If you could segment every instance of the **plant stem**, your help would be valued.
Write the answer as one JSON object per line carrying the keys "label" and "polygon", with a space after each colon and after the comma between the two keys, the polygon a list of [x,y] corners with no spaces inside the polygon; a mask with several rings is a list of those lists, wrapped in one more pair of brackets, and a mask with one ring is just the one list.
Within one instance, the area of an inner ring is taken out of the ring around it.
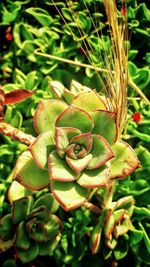
{"label": "plant stem", "polygon": [[35,140],[35,136],[34,138],[32,135],[25,133],[22,131],[16,128],[15,128],[9,124],[8,124],[4,122],[0,122],[0,134],[6,135],[7,136],[13,139],[14,140],[18,141],[28,146]]}
{"label": "plant stem", "polygon": [[111,203],[113,199],[113,197],[116,187],[116,180],[112,180],[109,186],[104,189],[103,203],[104,207],[105,207]]}

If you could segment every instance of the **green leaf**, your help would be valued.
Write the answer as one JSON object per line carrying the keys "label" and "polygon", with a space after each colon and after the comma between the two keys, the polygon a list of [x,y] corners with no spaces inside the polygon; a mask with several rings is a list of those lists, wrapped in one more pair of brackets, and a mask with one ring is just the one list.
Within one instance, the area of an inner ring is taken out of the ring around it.
{"label": "green leaf", "polygon": [[78,82],[74,80],[71,81],[70,89],[71,93],[72,93],[76,96],[81,93],[86,92],[88,92],[93,91],[91,89],[85,86],[84,86]]}
{"label": "green leaf", "polygon": [[94,121],[94,127],[92,132],[93,134],[97,134],[102,136],[110,143],[108,144],[112,144],[116,141],[118,132],[117,128],[116,119],[116,113],[111,112],[104,110],[106,111],[101,110],[97,110],[90,113]]}
{"label": "green leaf", "polygon": [[71,181],[75,180],[76,179],[76,175],[72,170],[66,163],[65,160],[63,160],[58,156],[57,151],[52,151],[49,157],[49,164],[50,180],[55,180],[64,182]]}
{"label": "green leaf", "polygon": [[77,181],[77,183],[86,188],[94,188],[106,186],[108,185],[109,180],[110,166],[105,164],[105,165],[97,169],[93,170],[84,170],[83,172]]}
{"label": "green leaf", "polygon": [[50,153],[55,147],[55,137],[53,132],[51,131],[48,131],[41,133],[30,146],[29,149],[38,167],[44,170],[44,169],[48,169],[48,158]]}
{"label": "green leaf", "polygon": [[107,142],[102,136],[98,135],[92,135],[92,140],[93,140],[92,144],[92,148],[90,152],[92,155],[92,159],[89,164],[88,163],[87,169],[94,169],[98,168],[104,164],[113,157],[114,157],[113,150],[112,152],[111,148]]}
{"label": "green leaf", "polygon": [[71,104],[88,112],[90,111],[99,110],[107,110],[105,103],[103,101],[97,93],[93,91],[89,91],[89,92],[80,93],[76,98],[74,98]]}
{"label": "green leaf", "polygon": [[92,154],[89,154],[85,156],[86,157],[75,159],[71,158],[68,156],[66,156],[66,161],[73,171],[77,174],[78,174],[88,166],[88,165],[92,159]]}
{"label": "green leaf", "polygon": [[59,206],[58,202],[54,199],[53,195],[49,193],[43,195],[39,198],[38,198],[34,204],[34,207],[32,208],[37,208],[41,206],[46,206],[51,213],[55,213],[58,210]]}
{"label": "green leaf", "polygon": [[150,210],[148,208],[142,207],[135,207],[134,210],[134,219],[139,221],[140,220],[147,219],[145,218],[150,219]]}
{"label": "green leaf", "polygon": [[123,219],[126,212],[126,210],[124,209],[118,209],[120,210],[115,210],[113,213],[115,224],[121,223],[122,219]]}
{"label": "green leaf", "polygon": [[139,226],[140,228],[143,232],[143,239],[147,248],[147,249],[150,255],[150,239],[146,231],[145,230],[145,229],[141,223],[139,223]]}
{"label": "green leaf", "polygon": [[58,229],[59,227],[57,222],[56,221],[54,226],[54,224],[55,223],[50,220],[47,221],[49,222],[42,222],[42,219],[41,221],[36,219],[36,217],[29,220],[26,225],[28,233],[31,239],[36,241],[37,242],[45,242],[49,240],[54,238],[57,234],[58,233]]}
{"label": "green leaf", "polygon": [[145,244],[144,240],[142,238],[142,241],[136,244],[132,245],[131,246],[132,249],[134,253],[139,260],[144,262],[145,263],[149,265],[150,263],[150,254],[146,245]]}
{"label": "green leaf", "polygon": [[106,215],[106,220],[104,226],[104,234],[107,240],[111,240],[112,236],[112,233],[114,229],[114,223],[115,223],[113,214],[109,215],[111,216]]}
{"label": "green leaf", "polygon": [[85,111],[80,109],[73,106],[71,106],[59,115],[56,121],[56,127],[73,127],[79,129],[82,133],[91,132],[91,131],[93,127],[93,121],[90,115],[86,112]]}
{"label": "green leaf", "polygon": [[125,209],[126,211],[127,213],[127,211],[130,207],[134,205],[134,200],[133,196],[126,196],[128,197],[123,197],[121,198],[117,201],[115,209]]}
{"label": "green leaf", "polygon": [[0,237],[3,241],[7,241],[13,239],[15,231],[15,228],[12,221],[11,216],[12,215],[8,214],[6,215],[1,219],[0,226]]}
{"label": "green leaf", "polygon": [[16,181],[12,181],[12,182],[8,190],[8,199],[10,203],[11,203],[16,200],[26,196],[32,195],[32,191],[31,191],[27,189],[23,186],[17,182]]}
{"label": "green leaf", "polygon": [[53,252],[57,246],[60,240],[61,235],[59,234],[54,240],[46,241],[48,242],[43,242],[39,243],[39,254],[40,256],[44,256],[53,254]]}
{"label": "green leaf", "polygon": [[26,229],[26,225],[25,222],[21,222],[18,226],[16,234],[15,245],[18,248],[27,250],[25,249],[29,249],[30,245],[30,239],[28,235],[28,233]]}
{"label": "green leaf", "polygon": [[128,253],[129,248],[128,243],[125,239],[121,240],[118,240],[118,243],[116,247],[115,246],[114,255],[116,260],[120,260],[124,258]]}
{"label": "green leaf", "polygon": [[54,98],[59,99],[63,99],[63,95],[64,89],[65,88],[64,85],[63,86],[60,82],[56,81],[50,81],[49,84],[50,89],[52,94]]}
{"label": "green leaf", "polygon": [[50,216],[50,212],[46,206],[40,206],[40,207],[33,209],[28,216],[28,221],[30,226],[30,221],[32,218],[38,221],[42,221],[44,223],[48,220]]}
{"label": "green leaf", "polygon": [[61,10],[64,17],[66,19],[70,21],[73,21],[72,13],[70,9],[68,8],[62,8]]}
{"label": "green leaf", "polygon": [[67,182],[51,181],[51,189],[55,197],[60,204],[66,211],[75,209],[79,207],[86,201],[90,191],[85,188],[80,187],[75,181],[73,182]]}
{"label": "green leaf", "polygon": [[130,242],[132,246],[133,245],[134,246],[135,245],[141,241],[143,237],[143,231],[141,230],[134,229],[130,229],[129,234],[128,232]]}
{"label": "green leaf", "polygon": [[119,236],[123,236],[128,232],[130,225],[130,220],[128,218],[124,218],[126,219],[122,220],[122,222],[114,227],[114,230],[113,233],[114,231],[114,235],[117,239]]}
{"label": "green leaf", "polygon": [[26,9],[26,12],[31,15],[43,26],[49,26],[53,21],[52,17],[49,14],[45,9],[38,8],[34,8],[33,7]]}
{"label": "green leaf", "polygon": [[72,101],[75,97],[75,96],[72,92],[65,88],[64,89],[63,96],[66,102],[70,105]]}
{"label": "green leaf", "polygon": [[90,240],[90,247],[93,254],[99,253],[97,252],[99,251],[101,244],[101,237],[103,228],[101,224],[101,222],[98,222],[96,226],[95,225],[94,230],[91,235]]}
{"label": "green leaf", "polygon": [[131,174],[135,169],[138,166],[139,162],[137,157],[133,149],[126,143],[122,141],[117,141],[116,144],[113,145],[112,149],[115,155],[115,158],[111,160],[111,169],[110,178],[114,179],[115,178],[124,178]]}
{"label": "green leaf", "polygon": [[[34,126],[37,132],[40,133],[41,133],[48,130],[55,132],[55,123],[58,116],[61,112],[68,108],[68,105],[64,102],[60,100],[55,99],[51,99],[49,100],[40,100],[40,102],[35,113],[34,118]],[[66,124],[65,126],[67,126]]]}
{"label": "green leaf", "polygon": [[2,266],[3,267],[17,267],[17,265],[16,261],[12,259],[7,259],[9,260],[6,260]]}
{"label": "green leaf", "polygon": [[49,184],[49,175],[48,171],[44,171],[38,168],[34,161],[30,152],[28,151],[24,151],[19,157],[16,164],[15,168],[14,179],[25,187],[31,190],[40,190],[48,186]]}
{"label": "green leaf", "polygon": [[92,232],[90,238],[90,247],[92,251],[93,254],[97,253],[99,251],[101,244],[101,237],[104,223],[106,218],[107,210],[105,209],[103,209],[101,215],[100,215],[98,223],[97,223]]}
{"label": "green leaf", "polygon": [[17,224],[21,222],[22,221],[26,220],[27,217],[33,205],[33,200],[32,196],[27,196],[29,197],[24,197],[13,202],[12,205],[12,220],[14,224]]}
{"label": "green leaf", "polygon": [[37,243],[32,241],[32,243],[30,243],[30,247],[26,250],[17,249],[17,255],[22,262],[23,264],[31,261],[36,258],[39,252],[39,248]]}
{"label": "green leaf", "polygon": [[65,151],[69,144],[72,137],[73,137],[80,134],[81,133],[80,130],[77,129],[72,127],[57,127],[56,130],[56,147],[58,155],[63,158],[65,154]]}

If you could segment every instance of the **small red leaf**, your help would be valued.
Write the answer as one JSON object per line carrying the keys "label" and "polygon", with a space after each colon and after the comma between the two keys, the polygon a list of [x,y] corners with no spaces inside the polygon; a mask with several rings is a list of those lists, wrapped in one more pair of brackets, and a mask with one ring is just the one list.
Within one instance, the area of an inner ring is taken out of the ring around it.
{"label": "small red leaf", "polygon": [[24,100],[31,96],[34,92],[29,90],[23,89],[17,89],[19,90],[15,90],[5,94],[5,105],[7,104],[11,104],[23,101]]}

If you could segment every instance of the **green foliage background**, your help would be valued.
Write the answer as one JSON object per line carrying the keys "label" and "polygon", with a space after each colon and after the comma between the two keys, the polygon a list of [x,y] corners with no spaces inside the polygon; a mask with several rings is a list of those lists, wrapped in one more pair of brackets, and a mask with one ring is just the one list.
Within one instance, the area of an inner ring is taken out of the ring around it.
{"label": "green foliage background", "polygon": [[[84,69],[78,66],[69,65],[62,62],[43,57],[35,54],[35,49],[40,49],[42,53],[46,53],[80,62],[88,63],[87,59],[81,49],[81,44],[75,40],[50,1],[46,0],[40,1],[33,0],[17,1],[6,0],[0,2],[0,82],[6,92],[21,88],[25,88],[31,90],[35,90],[35,94],[30,98],[18,104],[5,107],[5,121],[16,127],[36,136],[32,123],[32,119],[35,109],[40,98],[51,98],[48,82],[52,80],[58,80],[68,87],[72,79],[96,89],[101,90],[96,74],[88,68]],[[81,209],[66,214],[61,211],[59,215],[64,223],[64,229],[61,241],[55,252],[54,258],[48,257],[49,262],[55,260],[57,266],[68,266],[77,267],[83,266],[91,267],[110,266],[112,259],[119,261],[119,266],[125,266],[129,264],[136,267],[145,267],[150,265],[150,202],[149,198],[150,192],[150,138],[149,134],[150,130],[150,109],[131,87],[129,90],[129,98],[128,121],[124,136],[125,140],[131,144],[135,149],[141,163],[140,167],[136,170],[132,176],[122,181],[118,182],[115,198],[116,200],[123,196],[133,195],[135,199],[135,208],[132,221],[136,234],[130,233],[119,240],[120,245],[114,252],[110,251],[102,251],[98,254],[93,256],[89,250],[88,239],[88,234],[94,226],[93,223],[95,215]],[[133,80],[147,97],[149,97],[150,75],[150,5],[149,1],[132,0],[127,2],[128,6],[128,23],[130,40],[127,44],[129,48],[129,71]],[[12,180],[12,172],[16,159],[21,152],[27,147],[6,137],[0,135],[0,210],[1,216],[8,213],[10,208],[7,199],[7,192]],[[83,1],[78,1],[74,3],[78,12],[78,18],[90,40],[95,51],[99,56],[100,42],[93,34],[92,24],[86,13]],[[105,34],[105,20],[104,9],[101,1],[85,0],[93,17],[101,21],[100,25],[104,30],[104,34],[101,41],[105,47],[109,46],[109,41]],[[78,39],[80,38],[77,27],[70,17],[70,13],[64,1],[56,1],[57,5]],[[133,114],[138,111],[141,115],[141,119],[139,123],[133,120]],[[94,1],[98,6],[100,13],[95,12],[94,5]],[[48,266],[41,264],[41,259],[37,259],[37,266]],[[39,197],[37,193],[35,197]]]}

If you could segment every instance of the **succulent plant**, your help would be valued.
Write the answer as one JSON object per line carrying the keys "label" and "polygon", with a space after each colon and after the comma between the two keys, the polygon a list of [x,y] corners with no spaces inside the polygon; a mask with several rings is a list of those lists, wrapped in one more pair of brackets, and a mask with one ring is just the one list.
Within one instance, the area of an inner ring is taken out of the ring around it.
{"label": "succulent plant", "polygon": [[90,246],[93,254],[97,253],[100,249],[102,238],[104,241],[106,246],[112,250],[117,246],[118,240],[119,237],[125,235],[128,231],[132,229],[132,225],[130,219],[132,215],[134,208],[134,200],[132,196],[128,196],[122,198],[117,201],[109,203],[102,211],[102,213],[98,220],[98,221],[91,235],[90,240]]}
{"label": "succulent plant", "polygon": [[53,97],[52,99],[41,100],[35,112],[34,119],[34,127],[39,135],[26,151],[20,155],[16,164],[14,179],[27,188],[31,190],[40,190],[50,185],[51,190],[54,196],[65,210],[69,210],[74,209],[82,205],[88,198],[91,189],[95,188],[108,186],[111,179],[120,178],[124,178],[130,174],[138,165],[138,160],[132,148],[125,142],[118,140],[118,135],[117,114],[110,111],[102,97],[94,90],[92,90],[76,82],[72,82],[70,90],[66,89],[63,85],[58,82],[51,82],[51,90]]}
{"label": "succulent plant", "polygon": [[32,196],[23,197],[12,202],[11,213],[6,215],[1,219],[0,224],[0,250],[3,252],[11,247],[15,247],[17,257],[24,263],[32,260],[38,256],[36,255],[44,255],[51,254],[57,245],[59,241],[60,237],[60,228],[61,224],[59,218],[54,214],[57,210],[59,206],[58,204],[51,194],[49,193],[42,196],[37,200],[35,202]]}

